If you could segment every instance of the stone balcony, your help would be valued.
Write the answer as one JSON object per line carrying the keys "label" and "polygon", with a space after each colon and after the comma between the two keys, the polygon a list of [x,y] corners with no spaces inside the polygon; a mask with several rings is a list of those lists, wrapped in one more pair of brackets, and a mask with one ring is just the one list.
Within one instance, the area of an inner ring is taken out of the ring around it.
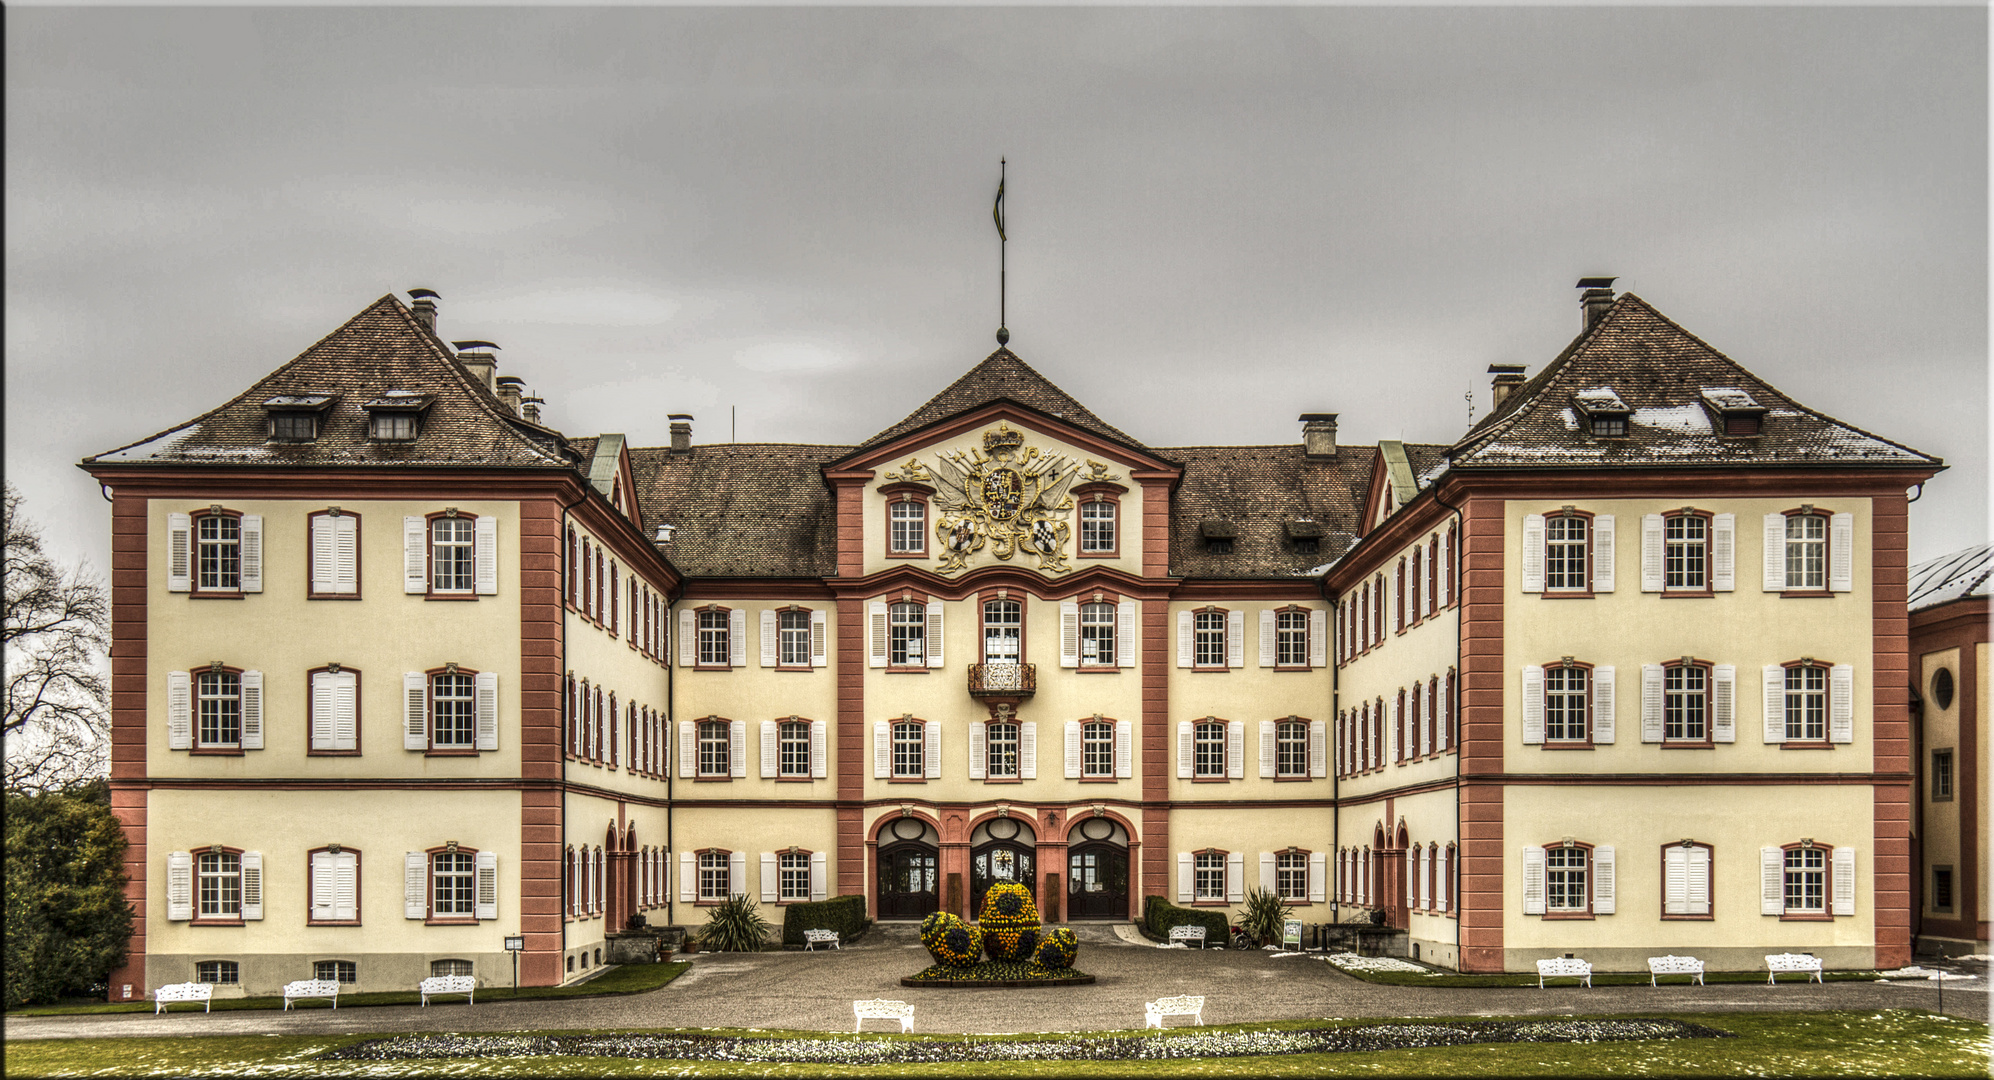
{"label": "stone balcony", "polygon": [[978,699],[1007,699],[1015,701],[1034,696],[1036,688],[1036,667],[1033,663],[997,663],[973,664],[968,666],[968,689],[971,696]]}

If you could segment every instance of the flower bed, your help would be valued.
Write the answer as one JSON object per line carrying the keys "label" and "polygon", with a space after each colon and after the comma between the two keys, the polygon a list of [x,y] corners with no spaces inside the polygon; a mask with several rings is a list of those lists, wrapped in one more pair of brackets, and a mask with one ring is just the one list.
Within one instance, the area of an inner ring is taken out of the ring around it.
{"label": "flower bed", "polygon": [[959,988],[974,988],[1082,985],[1095,983],[1095,976],[1066,967],[1062,968],[1048,967],[1029,961],[1003,961],[991,960],[965,966],[938,964],[901,980],[901,985],[913,987],[945,986]]}

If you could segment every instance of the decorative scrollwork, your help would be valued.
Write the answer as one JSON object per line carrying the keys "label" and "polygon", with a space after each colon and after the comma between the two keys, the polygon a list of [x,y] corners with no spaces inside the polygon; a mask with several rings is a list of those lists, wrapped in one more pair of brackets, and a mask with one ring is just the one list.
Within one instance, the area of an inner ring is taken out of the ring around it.
{"label": "decorative scrollwork", "polygon": [[[1074,507],[1068,491],[1081,466],[1069,456],[1024,445],[1025,434],[1002,423],[983,434],[983,449],[945,451],[938,455],[932,473],[922,470],[938,487],[936,534],[940,544],[940,572],[951,573],[965,569],[971,556],[989,546],[993,556],[1006,562],[1021,551],[1035,557],[1041,570],[1054,573],[1068,572],[1066,546],[1072,528],[1063,516]],[[911,460],[902,470],[911,477],[918,463]]]}

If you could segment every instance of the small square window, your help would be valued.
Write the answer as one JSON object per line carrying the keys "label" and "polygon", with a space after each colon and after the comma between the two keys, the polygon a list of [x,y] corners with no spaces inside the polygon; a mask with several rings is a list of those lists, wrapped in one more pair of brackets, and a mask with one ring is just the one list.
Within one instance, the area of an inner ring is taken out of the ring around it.
{"label": "small square window", "polygon": [[357,984],[357,965],[354,961],[332,960],[314,962],[314,978],[319,980],[334,981],[341,984],[350,985]]}
{"label": "small square window", "polygon": [[1932,751],[1932,768],[1930,790],[1932,801],[1949,801],[1953,800],[1954,774],[1954,751],[1950,749]]}
{"label": "small square window", "polygon": [[1231,554],[1233,550],[1233,539],[1229,538],[1209,538],[1206,543],[1206,549],[1209,554]]}
{"label": "small square window", "polygon": [[369,433],[371,438],[384,441],[411,441],[417,437],[417,417],[414,413],[402,412],[375,412],[370,415],[370,424]]}
{"label": "small square window", "polygon": [[317,433],[317,414],[309,412],[279,412],[271,414],[271,438],[278,441],[291,441],[302,442],[315,440]]}
{"label": "small square window", "polygon": [[1293,541],[1295,551],[1299,554],[1315,555],[1320,553],[1320,541],[1316,538],[1300,538]]}
{"label": "small square window", "polygon": [[1627,421],[1624,415],[1595,415],[1590,418],[1591,432],[1595,437],[1612,437],[1625,436],[1627,432]]}
{"label": "small square window", "polygon": [[202,983],[226,985],[239,985],[239,963],[234,961],[205,961],[197,964],[196,981]]}

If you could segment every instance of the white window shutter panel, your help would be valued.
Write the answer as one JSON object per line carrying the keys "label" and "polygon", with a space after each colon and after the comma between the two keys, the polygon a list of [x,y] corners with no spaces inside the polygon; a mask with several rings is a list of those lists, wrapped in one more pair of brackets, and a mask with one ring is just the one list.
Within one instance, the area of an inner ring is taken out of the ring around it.
{"label": "white window shutter panel", "polygon": [[407,515],[404,519],[404,590],[406,594],[425,594],[428,590],[427,566],[428,562],[428,526],[424,517]]}
{"label": "white window shutter panel", "polygon": [[404,748],[408,750],[426,750],[428,746],[428,678],[423,672],[406,672],[403,680]]}
{"label": "white window shutter panel", "polygon": [[1141,638],[1138,615],[1138,603],[1131,601],[1121,601],[1117,607],[1117,630],[1116,653],[1119,667],[1132,668],[1137,666]]}
{"label": "white window shutter panel", "polygon": [[183,513],[168,513],[167,518],[167,587],[169,592],[190,592],[192,579],[191,568],[192,552],[191,515]]}
{"label": "white window shutter panel", "polygon": [[193,863],[191,852],[177,851],[168,853],[166,859],[166,884],[167,920],[172,921],[187,921],[193,918]]}
{"label": "white window shutter panel", "polygon": [[939,779],[942,775],[942,725],[938,722],[929,722],[924,727],[924,776],[928,779]]}
{"label": "white window shutter panel", "polygon": [[742,720],[729,720],[729,777],[734,778],[746,778],[746,722]]}
{"label": "white window shutter panel", "polygon": [[1276,871],[1276,857],[1274,852],[1261,851],[1259,855],[1259,887],[1264,890],[1273,891],[1277,888]]}
{"label": "white window shutter panel", "polygon": [[1178,779],[1191,779],[1193,775],[1195,748],[1194,743],[1194,724],[1190,721],[1180,721],[1178,725],[1177,740],[1177,767],[1176,774]]}
{"label": "white window shutter panel", "polygon": [[1226,764],[1226,774],[1229,779],[1244,779],[1244,723],[1240,721],[1228,721],[1227,725]]}
{"label": "white window shutter panel", "polygon": [[1597,915],[1615,913],[1616,872],[1615,863],[1615,851],[1612,845],[1601,845],[1594,848],[1592,856],[1593,866],[1593,912]]}
{"label": "white window shutter panel", "polygon": [[1310,609],[1308,616],[1308,637],[1309,659],[1312,668],[1321,668],[1327,666],[1327,643],[1329,623],[1329,613],[1322,609]]}
{"label": "white window shutter panel", "polygon": [[315,921],[329,921],[335,918],[336,873],[333,853],[325,851],[311,853],[310,860],[310,918]]}
{"label": "white window shutter panel", "polygon": [[868,602],[869,652],[869,667],[887,667],[889,655],[888,608],[885,602],[876,600]]}
{"label": "white window shutter panel", "polygon": [[342,672],[333,677],[333,698],[332,749],[347,751],[357,750],[358,677],[354,672]]}
{"label": "white window shutter panel", "polygon": [[[1434,571],[1435,587],[1438,607],[1445,607],[1450,601],[1448,586],[1450,567],[1445,565],[1436,565]],[[1437,545],[1429,549],[1435,551],[1451,549],[1451,542],[1443,546]]]}
{"label": "white window shutter panel", "polygon": [[474,538],[473,560],[474,592],[479,595],[495,595],[498,591],[498,560],[497,519],[489,514],[474,519]]}
{"label": "white window shutter panel", "polygon": [[311,559],[310,592],[317,594],[331,594],[338,591],[337,571],[338,557],[337,523],[348,520],[345,516],[335,518],[325,513],[310,518],[310,553]]}
{"label": "white window shutter panel", "polygon": [[494,920],[498,918],[498,893],[497,852],[488,850],[478,852],[475,859],[475,918],[482,920]]}
{"label": "white window shutter panel", "polygon": [[945,618],[945,606],[942,598],[930,596],[925,609],[926,621],[926,666],[930,668],[940,668],[944,666]]}
{"label": "white window shutter panel", "polygon": [[1665,674],[1662,665],[1644,664],[1642,670],[1642,742],[1647,743],[1659,743],[1665,740],[1664,718]]}
{"label": "white window shutter panel", "polygon": [[1831,592],[1847,592],[1853,589],[1853,555],[1854,533],[1853,515],[1849,513],[1836,513],[1831,516],[1828,541],[1829,552],[1828,583]]}
{"label": "white window shutter panel", "polygon": [[1719,592],[1735,591],[1735,565],[1736,533],[1735,514],[1721,513],[1713,516],[1710,553],[1712,590]]}
{"label": "white window shutter panel", "polygon": [[427,898],[427,856],[421,852],[406,852],[405,857],[404,892],[405,918],[418,920],[426,918]]}
{"label": "white window shutter panel", "polygon": [[678,732],[680,767],[680,778],[691,778],[696,775],[697,765],[697,737],[695,723],[690,721],[683,721],[678,724]]}
{"label": "white window shutter panel", "polygon": [[1711,738],[1714,743],[1734,743],[1736,739],[1736,665],[1722,664],[1712,667],[1712,717]]}
{"label": "white window shutter panel", "polygon": [[1593,670],[1593,743],[1598,744],[1614,744],[1616,736],[1615,713],[1615,668],[1611,665],[1600,665]]}
{"label": "white window shutter panel", "polygon": [[1686,911],[1690,914],[1711,914],[1710,879],[1710,849],[1699,847],[1688,848],[1688,859],[1686,889]]}
{"label": "white window shutter panel", "polygon": [[746,895],[745,875],[746,871],[746,853],[742,851],[734,851],[728,855],[728,896]]}
{"label": "white window shutter panel", "polygon": [[1545,735],[1544,673],[1542,667],[1532,665],[1523,667],[1521,680],[1522,730],[1522,742],[1527,745],[1543,744]]}
{"label": "white window shutter panel", "polygon": [[333,858],[333,881],[334,897],[332,907],[332,918],[339,920],[351,921],[359,918],[357,903],[358,875],[357,855],[351,852],[342,852]]}
{"label": "white window shutter panel", "polygon": [[1327,738],[1327,722],[1319,720],[1310,720],[1308,730],[1308,775],[1312,778],[1326,778],[1328,753]]}
{"label": "white window shutter panel", "polygon": [[1026,780],[1036,779],[1038,775],[1037,722],[1026,721],[1019,725],[1020,778]]}
{"label": "white window shutter panel", "polygon": [[259,921],[264,918],[263,887],[263,862],[261,853],[257,851],[244,851],[240,857],[241,881],[241,917],[246,921]]}
{"label": "white window shutter panel", "polygon": [[1326,889],[1327,867],[1326,852],[1311,852],[1308,859],[1307,880],[1308,898],[1311,903],[1326,903],[1327,893]]}
{"label": "white window shutter panel", "polygon": [[1541,915],[1545,913],[1546,865],[1545,848],[1536,846],[1524,846],[1523,851],[1523,874],[1522,883],[1523,913],[1527,915]]}
{"label": "white window shutter panel", "polygon": [[478,673],[475,677],[475,713],[477,749],[481,751],[494,751],[498,749],[499,735],[498,672],[487,671]]}
{"label": "white window shutter panel", "polygon": [[243,671],[240,677],[240,704],[241,722],[240,745],[243,750],[262,749],[264,744],[263,674],[259,671]]}
{"label": "white window shutter panel", "polygon": [[1851,916],[1855,914],[1856,896],[1856,849],[1852,847],[1835,847],[1832,852],[1832,914],[1836,916]]}
{"label": "white window shutter panel", "polygon": [[1786,519],[1782,513],[1769,513],[1764,516],[1763,576],[1762,592],[1783,592],[1786,584],[1785,553],[1785,541]]}
{"label": "white window shutter panel", "polygon": [[761,852],[760,857],[760,899],[762,903],[778,903],[780,899],[779,865],[776,852]]}
{"label": "white window shutter panel", "polygon": [[1177,618],[1177,666],[1181,668],[1191,668],[1194,663],[1194,616],[1192,611],[1179,611]]}
{"label": "white window shutter panel", "polygon": [[778,660],[778,645],[777,614],[774,609],[763,609],[759,615],[759,639],[760,667],[776,667]]}
{"label": "white window shutter panel", "polygon": [[1431,872],[1433,867],[1432,847],[1420,847],[1416,849],[1419,858],[1417,870],[1417,891],[1419,908],[1432,910]]}
{"label": "white window shutter panel", "polygon": [[1114,746],[1115,776],[1119,779],[1132,779],[1133,755],[1132,721],[1118,720],[1115,724],[1115,742]]}
{"label": "white window shutter panel", "polygon": [[1540,593],[1544,591],[1546,529],[1544,516],[1540,514],[1530,514],[1524,516],[1522,538],[1521,588],[1524,593]]}
{"label": "white window shutter panel", "polygon": [[184,671],[168,671],[167,676],[166,706],[169,748],[178,750],[191,749],[193,738],[192,727],[191,674]]}
{"label": "white window shutter panel", "polygon": [[1081,776],[1082,766],[1082,724],[1076,720],[1067,720],[1063,724],[1064,746],[1064,776],[1068,779],[1077,779]]}
{"label": "white window shutter panel", "polygon": [[1689,852],[1700,849],[1673,846],[1664,849],[1664,885],[1663,894],[1665,915],[1678,915],[1689,914],[1688,887]]}
{"label": "white window shutter panel", "polygon": [[263,520],[261,515],[245,514],[240,521],[240,590],[245,593],[258,593],[262,592],[263,566]]}
{"label": "white window shutter panel", "polygon": [[1610,593],[1615,591],[1615,516],[1611,514],[1597,514],[1593,520],[1592,553],[1593,566],[1592,589],[1595,593]]}
{"label": "white window shutter panel", "polygon": [[810,611],[810,645],[811,667],[825,667],[828,661],[827,640],[827,613],[822,609]]}
{"label": "white window shutter panel", "polygon": [[698,898],[698,876],[695,853],[685,852],[680,854],[679,864],[680,902],[687,903],[696,903]]}
{"label": "white window shutter panel", "polygon": [[332,587],[329,591],[338,594],[351,595],[358,593],[358,540],[357,529],[358,519],[350,515],[342,515],[333,520],[333,552]]}
{"label": "white window shutter panel", "polygon": [[1227,640],[1228,668],[1242,668],[1244,663],[1244,610],[1235,609],[1227,612]]}
{"label": "white window shutter panel", "polygon": [[691,609],[681,609],[678,614],[679,665],[683,667],[693,667],[697,661],[697,645],[696,612]]}
{"label": "white window shutter panel", "polygon": [[1641,588],[1643,592],[1663,592],[1665,583],[1664,563],[1665,559],[1665,522],[1662,514],[1647,514],[1642,517],[1642,539]]}
{"label": "white window shutter panel", "polygon": [[1442,912],[1448,911],[1451,886],[1448,853],[1450,849],[1443,846],[1438,851],[1435,872],[1436,907]]}
{"label": "white window shutter panel", "polygon": [[1059,662],[1060,667],[1074,668],[1078,666],[1079,658],[1079,604],[1075,601],[1060,601],[1059,606],[1060,619]]}
{"label": "white window shutter panel", "polygon": [[873,774],[875,779],[889,779],[891,774],[891,724],[886,721],[876,721],[874,727],[874,767]]}
{"label": "white window shutter panel", "polygon": [[1782,915],[1784,911],[1784,852],[1780,847],[1768,847],[1761,848],[1761,915]]}
{"label": "white window shutter panel", "polygon": [[1763,724],[1763,741],[1768,744],[1777,744],[1785,742],[1785,669],[1779,665],[1766,665],[1762,668]]}
{"label": "white window shutter panel", "polygon": [[1259,735],[1259,778],[1273,779],[1276,772],[1276,743],[1277,727],[1275,721],[1261,721]]}
{"label": "white window shutter panel", "polygon": [[1244,877],[1243,852],[1231,852],[1226,855],[1225,881],[1227,902],[1240,903],[1244,898]]}
{"label": "white window shutter panel", "polygon": [[823,901],[827,896],[827,864],[826,853],[821,851],[811,853],[809,867],[809,883],[810,897],[812,901]]}
{"label": "white window shutter panel", "polygon": [[735,668],[740,668],[746,666],[746,643],[745,639],[746,617],[745,609],[735,608],[728,613],[729,623],[729,666]]}
{"label": "white window shutter panel", "polygon": [[777,777],[779,765],[779,726],[777,721],[765,720],[760,723],[760,778],[772,779]]}
{"label": "white window shutter panel", "polygon": [[1259,638],[1258,661],[1260,668],[1274,667],[1276,663],[1276,613],[1274,609],[1264,608],[1259,610]]}
{"label": "white window shutter panel", "polygon": [[1854,669],[1852,665],[1838,664],[1831,667],[1829,679],[1829,742],[1834,743],[1849,743],[1853,741],[1853,719],[1854,715],[1853,692]]}
{"label": "white window shutter panel", "polygon": [[969,778],[979,780],[987,779],[986,750],[987,725],[986,721],[976,720],[969,723]]}
{"label": "white window shutter panel", "polygon": [[1193,903],[1195,896],[1195,860],[1193,854],[1186,852],[1180,852],[1177,859],[1178,865],[1178,903],[1183,904]]}

